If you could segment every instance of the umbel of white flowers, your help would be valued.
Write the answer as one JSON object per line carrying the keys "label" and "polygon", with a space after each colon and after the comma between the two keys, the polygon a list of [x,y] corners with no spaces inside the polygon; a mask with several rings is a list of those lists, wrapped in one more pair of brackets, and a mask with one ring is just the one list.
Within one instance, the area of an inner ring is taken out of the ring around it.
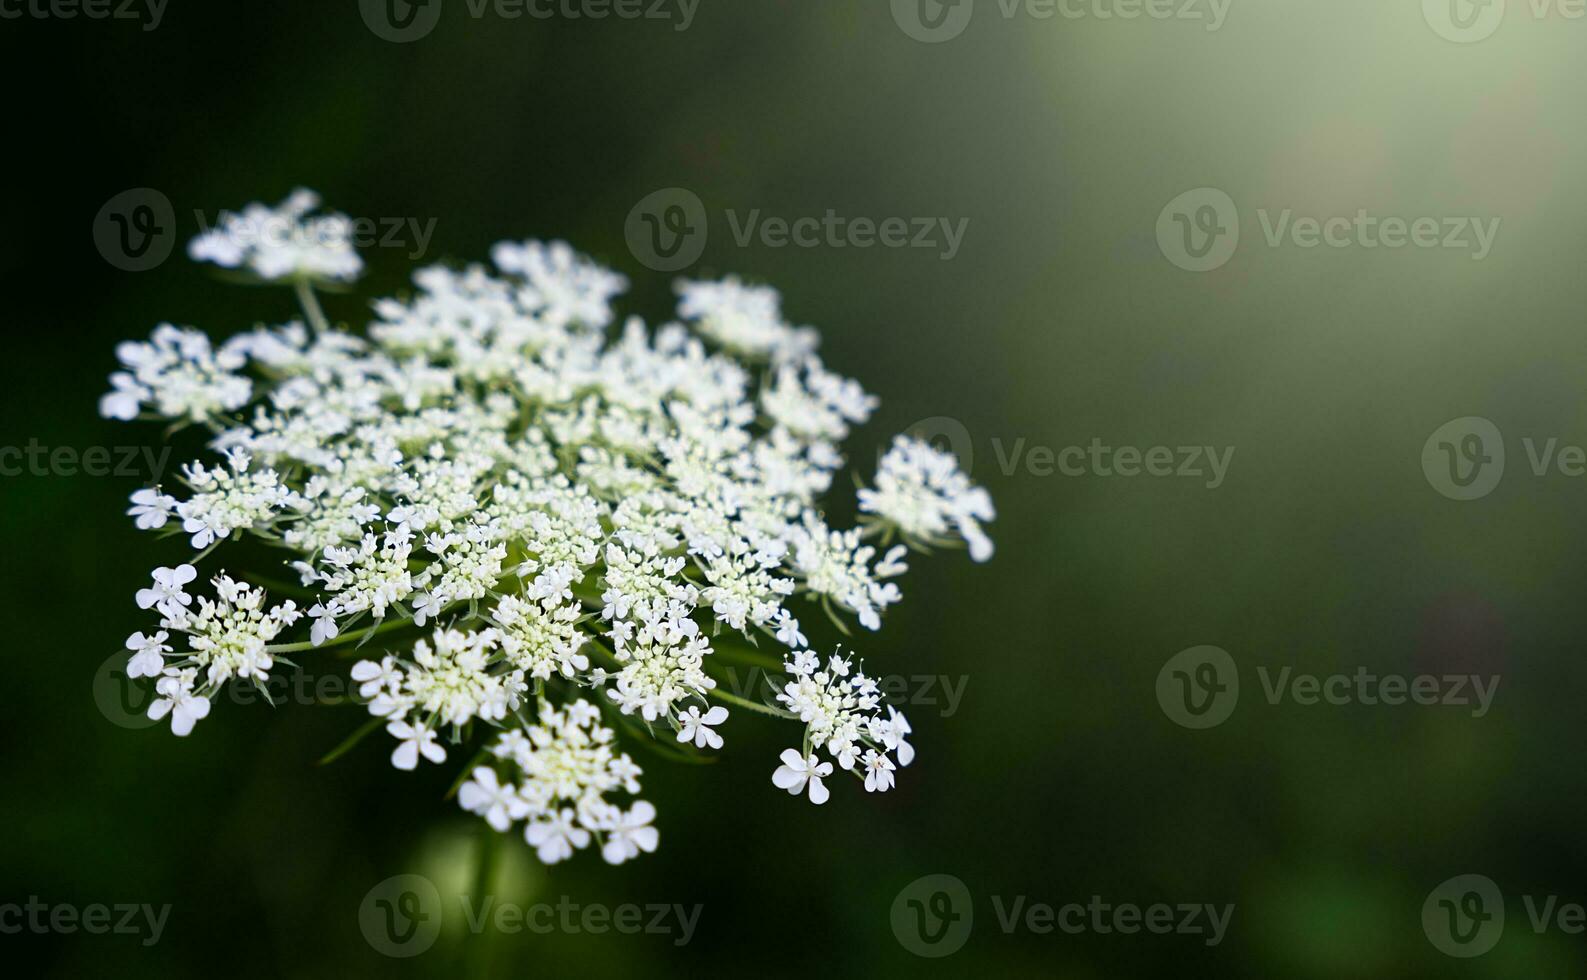
{"label": "umbel of white flowers", "polygon": [[[608,337],[624,279],[560,243],[500,243],[486,266],[420,268],[411,297],[376,300],[365,332],[330,326],[315,299],[316,282],[356,279],[362,263],[330,230],[349,227],[342,215],[312,216],[318,198],[300,190],[275,210],[256,204],[192,242],[191,255],[295,288],[307,321],[258,328],[216,345],[198,330],[161,324],[147,341],[120,344],[103,415],[205,426],[218,458],[184,467],[182,495],[150,487],[131,496],[137,527],[184,535],[195,555],[155,572],[136,603],[159,614],[158,628],[129,637],[129,675],[154,680],[151,715],[186,736],[226,682],[263,684],[282,655],[353,644],[382,651],[351,668],[361,700],[397,742],[390,761],[400,770],[447,759],[449,745],[477,761],[458,791],[459,803],[502,832],[519,823],[541,859],[553,863],[594,842],[613,864],[658,846],[652,805],[636,798],[641,770],[618,746],[617,734],[670,741],[676,754],[720,749],[728,704],[798,722],[804,734],[771,775],[775,786],[822,804],[836,770],[881,793],[913,756],[907,722],[849,656],[812,653],[793,609],[796,599],[875,631],[900,594],[906,549],[966,544],[977,562],[991,557],[992,501],[945,453],[901,435],[881,459],[873,486],[858,490],[859,528],[829,528],[819,504],[844,461],[839,444],[877,405],[858,383],[828,371],[816,355],[816,332],[784,321],[776,291],[734,280],[678,283],[680,320],[652,330],[631,317]],[[301,601],[268,602],[264,589],[216,570],[212,597],[189,594],[199,566],[221,544],[248,534],[280,549],[301,581]],[[777,669],[774,697],[753,701],[717,687],[724,663]],[[758,652],[755,640],[772,642],[781,656]],[[284,636],[302,622],[306,638]]]}

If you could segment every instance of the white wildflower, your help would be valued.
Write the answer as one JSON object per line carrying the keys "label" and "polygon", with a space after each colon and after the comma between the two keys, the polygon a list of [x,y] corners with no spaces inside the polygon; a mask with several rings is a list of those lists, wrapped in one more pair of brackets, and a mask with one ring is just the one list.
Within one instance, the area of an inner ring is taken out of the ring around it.
{"label": "white wildflower", "polygon": [[956,457],[915,439],[899,435],[879,463],[875,489],[860,489],[858,497],[860,511],[875,514],[910,540],[927,545],[942,545],[955,536],[967,542],[972,559],[981,563],[990,559],[994,547],[980,525],[996,517],[989,493],[972,483],[960,469]]}
{"label": "white wildflower", "polygon": [[259,203],[249,204],[240,212],[225,212],[215,226],[189,243],[189,256],[198,261],[208,261],[226,268],[245,268],[264,280],[276,280],[291,277],[331,280],[356,280],[363,267],[352,246],[352,221],[342,214],[309,215],[319,204],[318,194],[300,188],[274,209]]}
{"label": "white wildflower", "polygon": [[679,728],[677,738],[680,742],[693,742],[697,748],[705,748],[720,749],[724,743],[722,738],[709,726],[719,726],[728,719],[728,711],[720,705],[712,707],[702,715],[697,706],[691,706],[678,716]]}
{"label": "white wildflower", "polygon": [[[817,657],[809,607],[875,631],[900,594],[907,550],[964,542],[977,562],[991,556],[992,501],[945,453],[900,437],[859,496],[860,527],[829,527],[824,499],[846,468],[843,443],[876,410],[877,398],[820,361],[815,330],[790,324],[775,290],[734,280],[677,283],[679,321],[653,329],[612,309],[627,280],[561,243],[505,242],[491,251],[494,264],[419,268],[410,295],[375,300],[367,331],[331,327],[313,299],[315,282],[354,280],[361,270],[341,215],[314,213],[319,200],[302,190],[274,209],[256,204],[224,217],[190,246],[193,257],[295,287],[303,319],[256,327],[217,345],[199,330],[160,324],[146,341],[122,343],[101,412],[112,419],[150,418],[207,429],[212,453],[182,468],[186,489],[151,487],[133,492],[127,512],[140,530],[181,530],[196,553],[187,564],[157,568],[135,602],[158,622],[126,638],[128,676],[155,684],[150,714],[186,736],[228,682],[264,685],[287,656],[322,657],[369,647],[350,669],[359,699],[388,735],[395,768],[471,758],[458,803],[499,831],[518,830],[546,864],[592,848],[614,864],[657,849],[656,809],[639,797],[641,772],[618,739],[655,738],[712,750],[722,748],[726,672],[756,655],[746,644],[784,649],[785,673],[766,708],[802,728],[801,748],[784,751],[773,784],[821,804],[836,772],[883,793],[913,758],[909,725],[849,656]],[[264,588],[206,569],[213,596],[190,590],[213,550],[245,538],[284,553],[283,568],[246,576],[261,583],[288,578],[293,599],[269,601]]]}
{"label": "white wildflower", "polygon": [[805,792],[807,788],[810,801],[818,805],[823,804],[830,798],[830,792],[824,784],[823,779],[831,775],[834,770],[830,762],[819,761],[814,755],[801,755],[797,750],[787,749],[780,756],[782,763],[774,773],[772,778],[773,784],[795,796]]}

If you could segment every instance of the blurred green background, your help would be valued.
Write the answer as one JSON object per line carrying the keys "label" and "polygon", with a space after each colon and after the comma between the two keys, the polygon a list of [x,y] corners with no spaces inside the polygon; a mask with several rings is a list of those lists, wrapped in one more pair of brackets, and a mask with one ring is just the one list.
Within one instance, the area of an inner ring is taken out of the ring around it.
{"label": "blurred green background", "polygon": [[[769,785],[787,726],[742,715],[718,766],[681,768],[639,755],[663,837],[660,853],[614,870],[589,857],[544,871],[514,835],[480,883],[485,827],[442,798],[452,772],[395,773],[374,741],[326,768],[314,762],[362,720],[357,709],[221,705],[190,739],[109,724],[91,694],[96,669],[146,619],[131,602],[152,564],[176,562],[182,546],[141,536],[121,513],[140,477],[16,475],[0,480],[9,558],[0,902],[170,904],[159,943],[124,935],[0,934],[8,962],[45,976],[164,976],[879,974],[1556,977],[1586,975],[1583,937],[1529,923],[1524,899],[1587,903],[1580,693],[1587,686],[1583,479],[1531,472],[1521,439],[1585,444],[1587,141],[1581,114],[1587,23],[1513,1],[1493,36],[1467,45],[1441,38],[1419,0],[1233,0],[1223,21],[1098,17],[1118,0],[1049,19],[979,1],[961,34],[936,44],[910,36],[908,3],[702,1],[683,31],[681,19],[505,18],[447,0],[430,35],[402,45],[376,36],[355,1],[209,5],[172,0],[158,23],[37,17],[0,20],[10,198],[0,240],[8,309],[4,445],[157,446],[160,432],[96,417],[115,343],[168,320],[223,334],[295,315],[288,292],[226,286],[181,256],[133,273],[102,258],[91,231],[102,204],[129,188],[154,187],[172,201],[181,242],[205,215],[308,185],[349,215],[436,220],[424,261],[475,261],[501,238],[563,237],[634,279],[628,310],[661,319],[674,275],[645,269],[624,238],[629,210],[658,188],[685,187],[705,203],[710,233],[689,275],[741,273],[779,286],[790,318],[822,327],[827,362],[882,396],[882,411],[848,446],[862,474],[872,447],[923,418],[956,419],[998,507],[996,560],[978,567],[956,552],[916,561],[884,629],[859,647],[874,672],[953,678],[963,703],[908,705],[920,758],[883,798],[841,787],[820,811]],[[1462,707],[1269,704],[1257,668],[1312,673],[1477,674],[1501,684],[1485,717]],[[467,934],[457,892],[509,902],[702,906],[694,935]],[[935,249],[741,246],[724,216],[765,215],[966,219],[964,243],[948,261]],[[1269,246],[1263,223],[1294,214],[1501,219],[1493,249]],[[1117,903],[1234,903],[1226,937],[1004,931],[998,908],[1088,901]],[[1013,448],[1085,446],[1234,446],[1226,480],[1047,474],[1001,462]],[[413,959],[384,958],[360,931],[359,906],[373,885],[403,872],[430,877],[449,905],[441,939]],[[1155,693],[1167,658],[1199,643],[1227,649],[1240,669],[1241,699],[1227,723],[1195,732],[1169,720]],[[1240,247],[1220,269],[1188,273],[1167,260],[1155,229],[1165,204],[1195,187],[1219,187],[1239,206]],[[1444,956],[1423,930],[1422,905],[1438,883],[1459,874],[1487,875],[1506,897],[1503,940],[1470,960]],[[1423,443],[1448,420],[1490,418],[1506,438],[1507,473],[1482,500],[1449,500],[1423,475]],[[962,880],[974,920],[963,948],[939,960],[916,957],[891,912],[913,881],[935,873]],[[404,248],[371,248],[359,293],[327,300],[333,317],[359,318],[367,298],[401,290],[412,267]]]}

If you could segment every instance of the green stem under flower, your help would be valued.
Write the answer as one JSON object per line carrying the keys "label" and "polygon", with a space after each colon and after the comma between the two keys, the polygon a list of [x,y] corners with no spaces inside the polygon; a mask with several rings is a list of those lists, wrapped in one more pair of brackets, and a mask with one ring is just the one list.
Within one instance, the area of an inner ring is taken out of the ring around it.
{"label": "green stem under flower", "polygon": [[708,692],[709,696],[736,706],[760,713],[779,718],[789,718],[793,717],[790,713],[756,702],[749,700],[719,689],[713,688]]}
{"label": "green stem under flower", "polygon": [[266,652],[273,654],[300,652],[325,649],[355,642],[362,642],[369,637],[401,628],[414,626],[411,620],[399,618],[364,630],[345,630],[340,635],[323,643],[316,645],[311,641],[266,646]]}
{"label": "green stem under flower", "polygon": [[316,334],[322,334],[330,331],[330,325],[314,293],[312,285],[307,278],[301,277],[294,280],[294,291],[305,314]]}

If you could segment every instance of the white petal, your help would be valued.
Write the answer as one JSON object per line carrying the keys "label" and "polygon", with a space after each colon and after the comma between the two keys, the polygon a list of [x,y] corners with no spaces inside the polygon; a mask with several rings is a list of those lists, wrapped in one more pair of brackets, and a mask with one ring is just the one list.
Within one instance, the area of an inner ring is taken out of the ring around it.
{"label": "white petal", "polygon": [[401,742],[391,755],[392,765],[399,769],[411,771],[417,767],[418,745],[412,740]]}
{"label": "white petal", "polygon": [[633,831],[628,835],[634,844],[647,853],[653,853],[657,848],[659,841],[659,833],[656,828],[647,826]]}
{"label": "white petal", "polygon": [[828,800],[830,795],[829,791],[825,786],[821,778],[817,777],[810,780],[809,789],[809,796],[812,802],[818,805],[824,804]]}

